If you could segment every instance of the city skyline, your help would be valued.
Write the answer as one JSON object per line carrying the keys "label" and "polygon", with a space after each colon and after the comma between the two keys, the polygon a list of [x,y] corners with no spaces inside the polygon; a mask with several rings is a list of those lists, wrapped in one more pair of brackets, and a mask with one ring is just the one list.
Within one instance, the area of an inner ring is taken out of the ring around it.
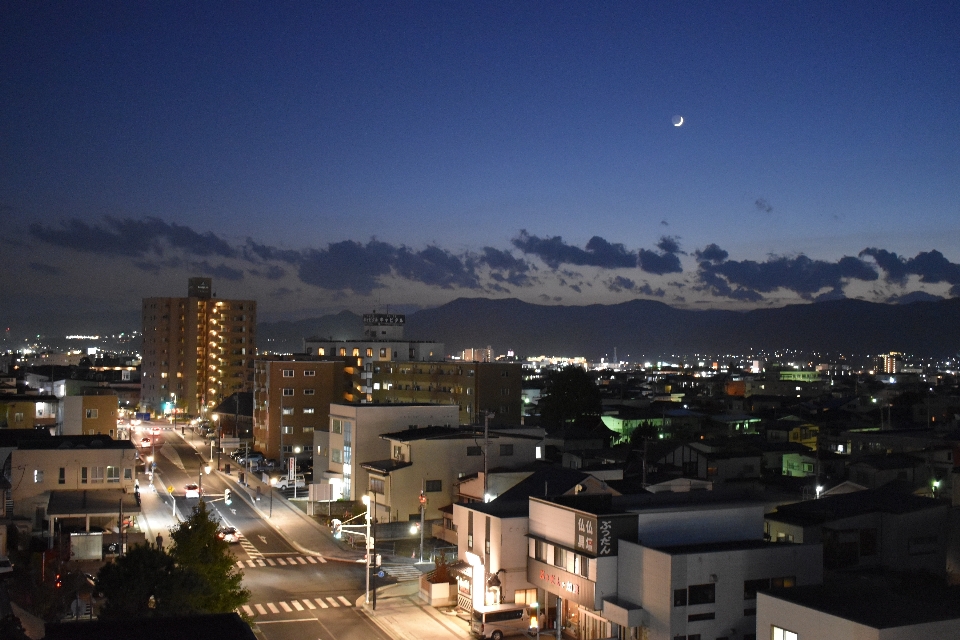
{"label": "city skyline", "polygon": [[371,5],[266,7],[220,4],[174,8],[102,3],[88,7],[36,5],[3,8],[0,79],[9,98],[0,109],[0,219],[3,223],[5,326],[41,325],[52,318],[135,315],[142,297],[180,295],[187,276],[213,276],[220,297],[257,299],[265,321],[389,307],[406,313],[464,297],[516,298],[540,304],[612,304],[643,297],[686,309],[751,309],[845,297],[892,303],[960,295],[960,151],[953,143],[960,135],[960,44],[953,34],[960,12],[951,2],[907,7],[815,7],[758,3],[630,6],[526,3]]}

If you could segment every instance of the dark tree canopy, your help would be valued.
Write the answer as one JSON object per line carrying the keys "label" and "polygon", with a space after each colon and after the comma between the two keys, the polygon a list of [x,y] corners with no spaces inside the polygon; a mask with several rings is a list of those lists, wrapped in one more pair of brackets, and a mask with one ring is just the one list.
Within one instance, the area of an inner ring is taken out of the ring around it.
{"label": "dark tree canopy", "polygon": [[228,613],[247,602],[250,593],[241,586],[242,574],[236,568],[227,544],[216,536],[218,523],[210,518],[205,502],[201,500],[186,521],[180,523],[171,533],[173,545],[169,552],[150,545],[138,545],[112,563],[104,566],[97,575],[97,583],[107,601],[100,614],[103,619],[116,619],[201,613]]}
{"label": "dark tree canopy", "polygon": [[599,388],[592,375],[580,366],[570,365],[556,371],[552,371],[547,374],[543,394],[539,402],[541,422],[545,428],[556,428],[578,422],[588,416],[598,416],[601,411],[601,396]]}

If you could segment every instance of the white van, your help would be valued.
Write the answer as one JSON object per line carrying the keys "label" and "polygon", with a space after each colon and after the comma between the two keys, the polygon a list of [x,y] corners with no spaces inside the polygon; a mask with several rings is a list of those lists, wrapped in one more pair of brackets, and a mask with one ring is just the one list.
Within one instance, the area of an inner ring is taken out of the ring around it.
{"label": "white van", "polygon": [[473,634],[480,638],[498,640],[509,635],[527,634],[531,627],[530,613],[527,604],[499,604],[475,608],[472,615],[471,630]]}

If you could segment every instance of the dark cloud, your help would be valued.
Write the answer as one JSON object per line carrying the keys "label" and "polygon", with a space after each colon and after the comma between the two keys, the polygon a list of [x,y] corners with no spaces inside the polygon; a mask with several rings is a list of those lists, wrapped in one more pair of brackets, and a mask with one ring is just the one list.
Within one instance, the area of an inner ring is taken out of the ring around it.
{"label": "dark cloud", "polygon": [[275,265],[269,265],[264,269],[250,269],[249,272],[252,276],[261,277],[272,280],[276,280],[281,278],[286,275],[286,270],[279,266]]}
{"label": "dark cloud", "polygon": [[638,253],[638,266],[642,271],[658,275],[682,272],[682,266],[677,254],[681,253],[678,237],[662,236],[656,245],[661,253],[641,248]]}
{"label": "dark cloud", "polygon": [[512,244],[526,254],[535,255],[554,270],[562,264],[570,264],[580,266],[594,266],[604,268],[634,268],[637,263],[637,255],[627,251],[623,244],[609,242],[598,236],[592,237],[583,249],[565,243],[560,236],[545,238],[531,235],[523,229],[518,236],[512,240]]}
{"label": "dark cloud", "polygon": [[604,283],[610,291],[618,293],[625,290],[629,291],[633,291],[637,285],[635,281],[621,276],[617,276],[609,280]]}
{"label": "dark cloud", "polygon": [[244,279],[244,271],[230,267],[224,264],[216,265],[212,265],[206,261],[193,263],[192,264],[193,269],[201,271],[203,275],[208,275],[212,277],[233,281],[238,281]]}
{"label": "dark cloud", "polygon": [[771,213],[773,210],[773,208],[767,200],[763,198],[758,198],[754,203],[757,210],[763,213]]}
{"label": "dark cloud", "polygon": [[675,254],[682,253],[680,250],[679,238],[675,236],[662,236],[656,246],[665,254]]}
{"label": "dark cloud", "polygon": [[869,264],[857,258],[846,256],[835,262],[813,260],[803,255],[795,257],[772,257],[765,262],[716,260],[723,252],[713,244],[697,255],[703,256],[709,252],[714,261],[702,260],[699,265],[698,278],[704,284],[700,289],[707,289],[718,295],[746,301],[758,301],[762,299],[761,292],[766,293],[782,288],[795,292],[805,299],[811,299],[825,288],[829,288],[834,296],[842,294],[844,282],[851,280],[873,281],[878,279],[878,274]]}
{"label": "dark cloud", "polygon": [[162,221],[156,218],[137,220],[127,218],[117,219],[108,217],[101,223],[91,224],[79,219],[70,219],[51,226],[35,223],[30,225],[29,232],[35,238],[56,246],[103,255],[135,257],[142,257],[152,253],[161,254],[168,249],[177,249],[196,256],[210,256],[233,257],[237,254],[229,244],[211,232],[200,234],[188,227]]}
{"label": "dark cloud", "polygon": [[35,262],[30,262],[28,266],[32,270],[40,274],[49,276],[60,275],[63,271],[56,266],[45,263]]}
{"label": "dark cloud", "polygon": [[636,292],[645,295],[659,297],[663,298],[666,294],[666,292],[663,288],[658,288],[654,290],[648,283],[644,283],[644,284],[636,289]]}
{"label": "dark cloud", "polygon": [[520,287],[529,286],[537,283],[537,279],[529,275],[533,265],[522,259],[514,257],[511,253],[490,247],[485,247],[477,262],[488,266],[491,272],[491,278],[498,282],[506,282],[514,286]]}
{"label": "dark cloud", "polygon": [[729,257],[729,253],[721,248],[716,244],[709,244],[702,250],[695,251],[694,254],[698,261],[719,262],[725,261]]}
{"label": "dark cloud", "polygon": [[458,287],[472,289],[481,288],[473,263],[469,258],[463,259],[435,246],[430,246],[420,251],[415,251],[402,247],[395,251],[394,269],[399,276],[409,280],[447,289]]}
{"label": "dark cloud", "polygon": [[640,269],[648,273],[659,275],[682,272],[682,267],[678,256],[672,253],[661,254],[647,249],[641,249],[639,252],[639,265]]}
{"label": "dark cloud", "polygon": [[243,249],[244,257],[252,261],[256,261],[256,257],[262,260],[276,260],[292,264],[299,264],[303,254],[299,251],[280,249],[257,243],[250,238],[247,238],[247,242]]}
{"label": "dark cloud", "polygon": [[948,260],[938,251],[920,252],[916,257],[907,259],[887,250],[874,248],[867,248],[859,255],[871,257],[885,273],[885,281],[905,285],[909,275],[917,275],[922,283],[946,283],[952,285],[951,295],[956,296],[960,291],[960,264],[953,263]]}
{"label": "dark cloud", "polygon": [[361,294],[369,294],[374,289],[380,286],[380,277],[390,274],[395,250],[393,246],[373,239],[365,245],[349,240],[329,244],[326,250],[312,249],[305,251],[300,263],[298,274],[303,282],[328,290],[349,290]]}

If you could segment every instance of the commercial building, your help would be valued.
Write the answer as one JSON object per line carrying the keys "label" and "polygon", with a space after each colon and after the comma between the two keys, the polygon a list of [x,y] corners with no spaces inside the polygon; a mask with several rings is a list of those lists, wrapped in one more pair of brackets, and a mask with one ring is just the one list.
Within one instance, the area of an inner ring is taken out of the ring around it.
{"label": "commercial building", "polygon": [[208,278],[189,278],[188,297],[144,298],[142,305],[143,334],[141,410],[156,413],[169,412],[174,405],[187,415],[197,415],[238,391],[250,391],[253,386],[254,358],[256,354],[256,301],[216,299],[212,292],[212,280]]}
{"label": "commercial building", "polygon": [[458,406],[460,424],[482,423],[486,414],[494,414],[490,424],[517,424],[521,422],[522,365],[518,363],[445,361],[445,345],[438,342],[405,340],[402,334],[406,316],[391,314],[367,314],[363,316],[364,340],[336,340],[317,337],[307,338],[304,343],[304,353],[322,358],[342,358],[356,361],[356,367],[351,366],[351,388],[345,400],[362,404],[441,404]]}

